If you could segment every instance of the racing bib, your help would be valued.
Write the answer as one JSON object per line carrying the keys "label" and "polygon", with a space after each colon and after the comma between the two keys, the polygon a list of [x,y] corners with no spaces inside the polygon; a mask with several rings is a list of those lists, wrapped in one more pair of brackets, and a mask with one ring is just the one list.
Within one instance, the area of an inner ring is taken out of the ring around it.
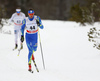
{"label": "racing bib", "polygon": [[33,19],[31,22],[28,18],[26,21],[26,29],[27,33],[36,33],[38,31],[37,22],[36,24],[36,19]]}
{"label": "racing bib", "polygon": [[21,16],[15,16],[14,19],[14,24],[17,25],[22,25],[22,20],[25,19]]}

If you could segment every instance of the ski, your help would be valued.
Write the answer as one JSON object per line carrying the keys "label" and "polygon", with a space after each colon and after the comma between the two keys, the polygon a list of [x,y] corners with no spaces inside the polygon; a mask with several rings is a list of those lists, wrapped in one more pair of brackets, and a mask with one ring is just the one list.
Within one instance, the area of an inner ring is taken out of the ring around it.
{"label": "ski", "polygon": [[37,69],[37,65],[36,67],[35,65],[37,72],[39,72],[38,67]]}
{"label": "ski", "polygon": [[34,65],[37,71],[38,73],[39,71],[36,64],[34,60],[33,61]]}
{"label": "ski", "polygon": [[17,50],[19,51],[23,49],[21,49],[21,48]]}
{"label": "ski", "polygon": [[17,50],[19,51],[17,56],[19,56],[20,52],[22,49],[21,48]]}
{"label": "ski", "polygon": [[12,49],[13,51],[17,49],[18,48],[14,48]]}
{"label": "ski", "polygon": [[39,72],[39,71],[36,67],[37,72]]}

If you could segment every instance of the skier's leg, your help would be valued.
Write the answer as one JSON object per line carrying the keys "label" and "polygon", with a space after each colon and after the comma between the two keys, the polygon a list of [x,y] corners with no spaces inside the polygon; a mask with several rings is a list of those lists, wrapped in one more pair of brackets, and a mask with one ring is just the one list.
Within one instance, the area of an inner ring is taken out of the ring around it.
{"label": "skier's leg", "polygon": [[35,60],[34,55],[34,53],[37,49],[37,42],[33,47],[32,59],[33,60]]}
{"label": "skier's leg", "polygon": [[[33,53],[34,55],[34,53],[37,49],[37,34],[34,35],[33,47]],[[34,60],[34,56],[33,54],[32,56],[32,60]]]}
{"label": "skier's leg", "polygon": [[33,52],[32,56],[32,60],[34,60],[35,59],[33,54],[34,54]]}
{"label": "skier's leg", "polygon": [[31,47],[28,43],[27,46],[29,51],[28,58],[28,63],[31,63],[33,51],[32,46]]}
{"label": "skier's leg", "polygon": [[27,41],[27,46],[29,51],[28,56],[28,60],[29,70],[31,70],[31,66],[32,54],[31,48],[28,42]]}
{"label": "skier's leg", "polygon": [[36,36],[33,43],[33,49],[32,60],[37,71],[38,73],[39,71],[35,62],[34,53],[37,49],[37,36]]}
{"label": "skier's leg", "polygon": [[33,47],[34,53],[37,49],[37,41]]}
{"label": "skier's leg", "polygon": [[31,64],[28,64],[29,68],[28,70],[31,71]]}
{"label": "skier's leg", "polygon": [[15,50],[18,46],[17,40],[18,38],[18,31],[16,30],[14,30],[15,40]]}
{"label": "skier's leg", "polygon": [[28,56],[28,61],[29,69],[32,69],[30,68],[31,64],[32,56],[33,52],[31,40],[29,37],[29,35],[26,35],[26,43],[29,51]]}
{"label": "skier's leg", "polygon": [[34,36],[33,47],[34,53],[37,49],[38,41],[38,36],[37,35],[39,34],[35,34]]}
{"label": "skier's leg", "polygon": [[33,53],[34,55],[34,51],[33,50],[32,59],[32,60],[37,71],[38,73],[39,71],[35,62],[35,59]]}
{"label": "skier's leg", "polygon": [[[37,38],[36,37],[38,36],[33,36],[33,34],[31,38],[29,34],[26,34],[26,43],[29,51],[28,58],[28,64],[31,65],[31,61],[34,60],[34,56],[31,55],[35,52],[33,51],[36,51],[37,47]],[[32,39],[32,37],[33,37],[33,38]]]}
{"label": "skier's leg", "polygon": [[[32,59],[34,63],[36,66],[35,62],[34,58],[35,60],[34,56],[35,55],[33,55],[37,48],[37,45],[32,45],[34,44],[34,40],[33,42],[27,43],[28,49],[29,49],[28,60],[28,64],[31,65],[31,63]],[[34,47],[33,48],[33,46],[34,46]],[[35,50],[35,51],[34,52],[34,50]]]}
{"label": "skier's leg", "polygon": [[21,46],[20,49],[23,49],[23,43],[21,41],[21,30],[19,28],[19,33],[20,45]]}

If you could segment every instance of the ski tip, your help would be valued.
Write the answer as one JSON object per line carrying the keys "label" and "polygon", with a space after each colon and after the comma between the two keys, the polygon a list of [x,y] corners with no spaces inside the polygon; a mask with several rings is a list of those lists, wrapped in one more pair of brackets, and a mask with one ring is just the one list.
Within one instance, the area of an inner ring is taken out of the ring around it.
{"label": "ski tip", "polygon": [[39,70],[36,71],[39,72]]}
{"label": "ski tip", "polygon": [[19,56],[18,54],[17,56]]}

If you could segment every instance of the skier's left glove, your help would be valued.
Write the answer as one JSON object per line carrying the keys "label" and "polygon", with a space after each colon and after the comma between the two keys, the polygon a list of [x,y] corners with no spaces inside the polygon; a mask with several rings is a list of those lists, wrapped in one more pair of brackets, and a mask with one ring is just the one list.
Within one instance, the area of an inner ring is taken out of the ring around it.
{"label": "skier's left glove", "polygon": [[21,42],[25,41],[24,40],[24,36],[22,34],[21,36]]}
{"label": "skier's left glove", "polygon": [[40,24],[38,20],[36,20],[38,26],[40,26]]}

